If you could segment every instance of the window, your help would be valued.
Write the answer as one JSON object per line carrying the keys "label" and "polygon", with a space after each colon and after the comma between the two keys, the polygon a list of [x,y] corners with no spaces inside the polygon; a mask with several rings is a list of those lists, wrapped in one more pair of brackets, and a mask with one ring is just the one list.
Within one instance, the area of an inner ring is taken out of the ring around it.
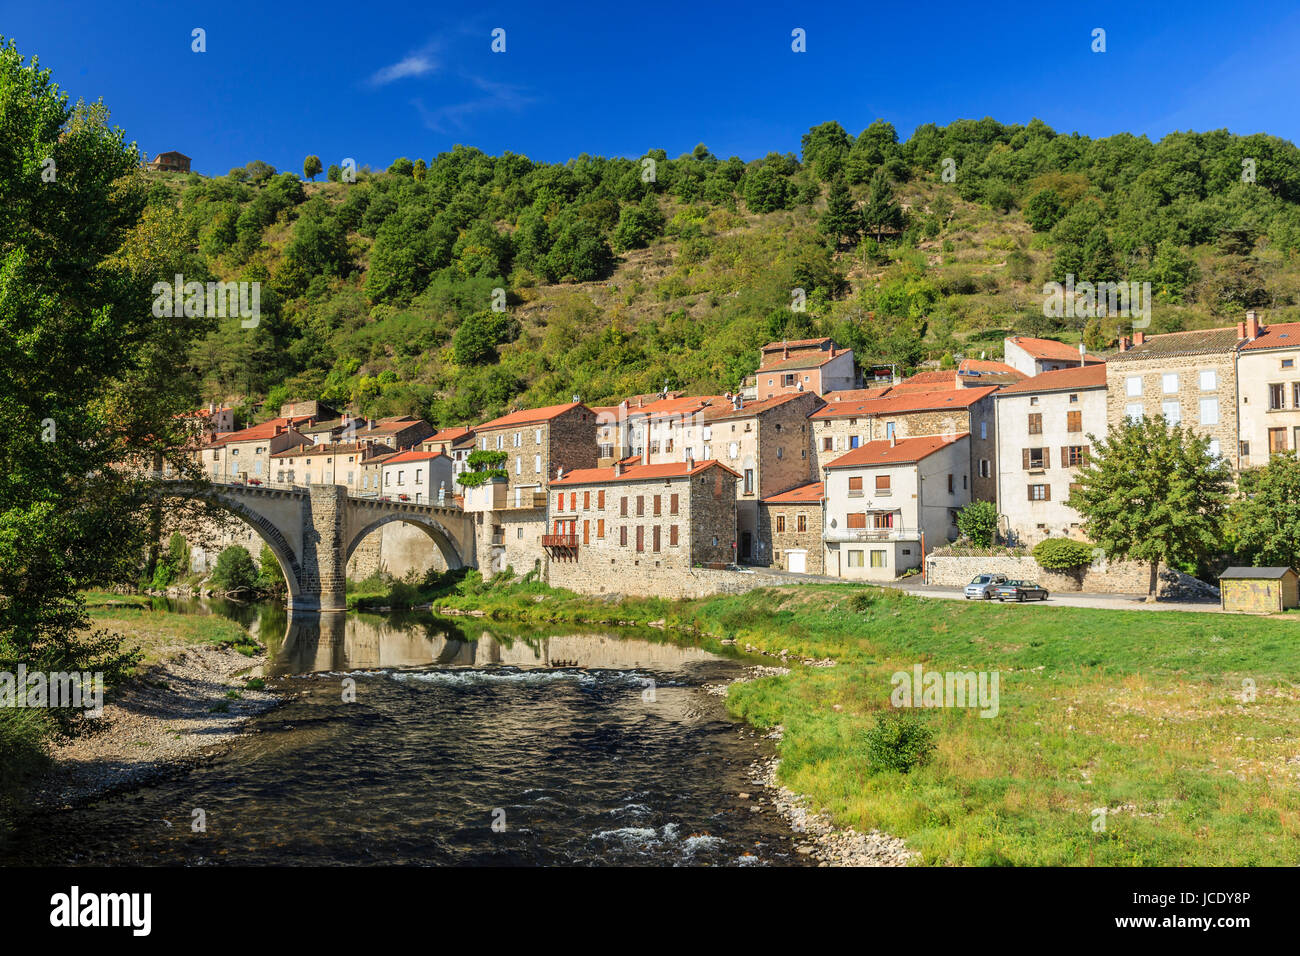
{"label": "window", "polygon": [[1179,382],[1177,373],[1165,373],[1161,376],[1162,384],[1162,393],[1169,394],[1177,393],[1179,388]]}
{"label": "window", "polygon": [[1050,501],[1050,485],[1046,484],[1032,484],[1028,486],[1028,499],[1031,501]]}
{"label": "window", "polygon": [[597,519],[597,538],[602,540],[605,536],[605,520],[603,519]]}
{"label": "window", "polygon": [[1082,432],[1082,415],[1081,411],[1074,410],[1072,411],[1067,411],[1067,432]]}
{"label": "window", "polygon": [[541,445],[543,441],[543,430],[539,428],[535,430],[535,445]]}
{"label": "window", "polygon": [[824,436],[822,440],[822,451],[833,451],[833,438],[830,436]]}
{"label": "window", "polygon": [[1050,458],[1048,448],[1030,448],[1024,449],[1022,453],[1023,463],[1024,470],[1036,470],[1050,467]]}
{"label": "window", "polygon": [[735,442],[730,442],[728,448],[728,457],[734,460],[738,457],[738,444]]}
{"label": "window", "polygon": [[522,475],[522,465],[523,459],[520,457],[515,459],[516,470],[516,475]]}
{"label": "window", "polygon": [[571,492],[569,502],[569,511],[575,513],[577,512],[577,492]]}
{"label": "window", "polygon": [[1142,403],[1132,403],[1126,405],[1126,409],[1125,414],[1127,418],[1133,421],[1138,421],[1142,419],[1144,415],[1144,409]]}
{"label": "window", "polygon": [[512,446],[517,448],[522,446],[522,433],[517,432],[512,435]]}
{"label": "window", "polygon": [[628,543],[628,530],[626,525],[620,526],[620,546],[626,547]]}
{"label": "window", "polygon": [[534,468],[535,474],[540,474],[542,470],[541,461],[541,455],[535,455],[534,460]]}
{"label": "window", "polygon": [[1071,404],[1078,404],[1078,397],[1077,393],[1073,393],[1068,396],[1068,402]]}
{"label": "window", "polygon": [[1042,413],[1032,413],[1028,415],[1028,434],[1033,435],[1042,433]]}
{"label": "window", "polygon": [[658,517],[661,513],[661,504],[662,496],[658,494],[653,496],[653,515]]}
{"label": "window", "polygon": [[863,494],[863,479],[859,476],[854,477],[849,477],[848,482],[848,495],[851,497],[861,497]]}
{"label": "window", "polygon": [[636,498],[636,516],[643,516],[645,512],[644,509],[644,496],[638,495]]}
{"label": "window", "polygon": [[620,499],[620,516],[624,517],[628,516],[628,498],[625,496]]}
{"label": "window", "polygon": [[670,514],[675,515],[679,514],[679,494],[674,493],[670,497]]}
{"label": "window", "polygon": [[1297,382],[1292,385],[1293,395],[1292,403],[1295,408],[1300,408],[1300,382]]}
{"label": "window", "polygon": [[661,528],[658,524],[653,527],[653,552],[661,552]]}
{"label": "window", "polygon": [[590,491],[583,491],[583,511],[590,510]]}
{"label": "window", "polygon": [[894,512],[875,512],[872,517],[872,523],[874,529],[881,530],[892,529]]}
{"label": "window", "polygon": [[866,529],[866,512],[848,513],[846,516],[846,527],[851,530],[862,529]]}
{"label": "window", "polygon": [[589,520],[584,520],[582,524],[583,530],[583,544],[586,545],[590,543],[590,524]]}
{"label": "window", "polygon": [[1162,415],[1170,425],[1181,423],[1181,410],[1180,403],[1176,401],[1166,401],[1162,403]]}
{"label": "window", "polygon": [[1062,465],[1065,467],[1073,467],[1086,465],[1089,452],[1089,446],[1081,445],[1077,446],[1064,446],[1062,449]]}
{"label": "window", "polygon": [[796,515],[796,532],[807,532],[807,516],[803,512]]}
{"label": "window", "polygon": [[948,476],[948,490],[949,494],[954,493],[954,475],[950,473]]}
{"label": "window", "polygon": [[1250,446],[1248,441],[1241,441],[1239,444],[1239,455],[1244,459],[1249,457],[1250,453]]}
{"label": "window", "polygon": [[1198,377],[1200,390],[1205,391],[1213,391],[1217,389],[1217,371],[1212,370],[1200,370]]}
{"label": "window", "polygon": [[598,491],[597,496],[597,508],[601,510],[605,509],[605,492],[603,489]]}
{"label": "window", "polygon": [[1269,410],[1276,410],[1286,408],[1285,395],[1285,386],[1281,384],[1269,384]]}
{"label": "window", "polygon": [[1142,396],[1142,380],[1140,376],[1126,377],[1126,395],[1131,396]]}
{"label": "window", "polygon": [[1217,398],[1204,398],[1199,400],[1199,420],[1202,425],[1214,425],[1219,423],[1219,406]]}
{"label": "window", "polygon": [[886,422],[886,439],[893,439],[895,432],[895,422]]}
{"label": "window", "polygon": [[877,475],[875,478],[875,492],[877,496],[882,496],[891,494],[891,475]]}
{"label": "window", "polygon": [[980,421],[980,436],[981,440],[987,439],[987,421]]}
{"label": "window", "polygon": [[743,493],[751,496],[754,492],[754,473],[753,469],[745,469],[744,474],[744,486]]}
{"label": "window", "polygon": [[785,532],[785,515],[777,515],[775,522],[775,530],[777,533],[781,533]]}
{"label": "window", "polygon": [[851,568],[864,566],[864,552],[861,550],[849,550],[847,553],[847,566]]}
{"label": "window", "polygon": [[1210,457],[1216,459],[1221,456],[1220,449],[1220,444],[1218,440],[1211,440],[1209,444],[1208,451]]}
{"label": "window", "polygon": [[636,552],[644,552],[644,526],[638,525],[636,528]]}
{"label": "window", "polygon": [[1035,406],[1039,404],[1039,398],[1036,396],[1031,396],[1029,400],[1031,406]]}
{"label": "window", "polygon": [[883,550],[873,549],[871,552],[871,566],[875,568],[883,568],[887,566],[887,552]]}
{"label": "window", "polygon": [[[1080,492],[1082,488],[1081,483],[1073,482],[1068,485],[1068,495],[1071,499]],[[1075,525],[1071,524],[1073,528]]]}
{"label": "window", "polygon": [[1285,452],[1287,448],[1286,428],[1269,428],[1268,435],[1269,450],[1270,454]]}
{"label": "window", "polygon": [[674,524],[669,526],[669,547],[677,547],[679,542],[678,531],[678,525]]}
{"label": "window", "polygon": [[855,435],[849,437],[849,446],[850,450],[859,448],[860,442],[860,437]]}
{"label": "window", "polygon": [[979,459],[979,476],[982,478],[986,478],[990,477],[991,469],[991,465],[989,459]]}
{"label": "window", "polygon": [[1291,369],[1295,368],[1295,361],[1292,357],[1287,359],[1282,359],[1280,365],[1281,369]]}

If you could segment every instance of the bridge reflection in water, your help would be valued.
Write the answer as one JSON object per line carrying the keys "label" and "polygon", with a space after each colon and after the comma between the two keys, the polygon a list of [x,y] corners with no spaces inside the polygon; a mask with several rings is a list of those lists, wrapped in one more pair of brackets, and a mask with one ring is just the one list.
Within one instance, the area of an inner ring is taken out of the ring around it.
{"label": "bridge reflection in water", "polygon": [[421,614],[395,616],[342,612],[292,613],[262,615],[255,626],[259,639],[268,644],[268,676],[279,676],[327,671],[437,667],[566,667],[605,669],[671,669],[687,663],[715,660],[717,656],[701,648],[646,638],[616,636],[594,632],[541,636],[532,631],[514,634],[496,624],[485,626],[475,618],[464,624]]}

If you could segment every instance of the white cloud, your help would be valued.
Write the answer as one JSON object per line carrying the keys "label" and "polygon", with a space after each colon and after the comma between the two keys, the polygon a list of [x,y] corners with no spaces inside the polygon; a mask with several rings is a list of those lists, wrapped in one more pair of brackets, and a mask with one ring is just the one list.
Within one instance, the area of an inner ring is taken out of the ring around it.
{"label": "white cloud", "polygon": [[430,56],[421,53],[411,55],[376,72],[369,81],[372,86],[382,86],[402,79],[419,76],[432,72],[437,68],[437,64]]}

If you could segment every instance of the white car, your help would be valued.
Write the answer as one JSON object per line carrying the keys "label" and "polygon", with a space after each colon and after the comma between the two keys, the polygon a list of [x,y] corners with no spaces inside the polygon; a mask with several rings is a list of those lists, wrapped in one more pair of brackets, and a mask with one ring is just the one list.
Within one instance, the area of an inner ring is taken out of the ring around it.
{"label": "white car", "polygon": [[979,574],[964,588],[964,596],[967,600],[975,598],[986,600],[991,599],[993,590],[999,585],[1007,581],[1006,575],[988,574]]}

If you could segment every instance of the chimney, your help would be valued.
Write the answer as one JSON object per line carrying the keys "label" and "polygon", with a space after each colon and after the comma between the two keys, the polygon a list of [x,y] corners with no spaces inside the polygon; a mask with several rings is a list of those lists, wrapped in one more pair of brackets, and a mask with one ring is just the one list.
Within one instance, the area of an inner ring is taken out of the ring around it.
{"label": "chimney", "polygon": [[1246,338],[1246,322],[1244,321],[1239,322],[1237,327],[1238,333],[1238,338],[1241,339]]}
{"label": "chimney", "polygon": [[739,393],[733,396],[732,402],[734,410],[741,410],[743,407],[743,398]]}
{"label": "chimney", "polygon": [[1086,361],[1085,358],[1086,352],[1084,344],[1082,342],[1079,344],[1080,362],[1080,366],[1082,367],[1086,365]]}
{"label": "chimney", "polygon": [[1259,336],[1261,327],[1258,320],[1258,316],[1256,310],[1249,310],[1246,314],[1246,336],[1249,340],[1253,341]]}
{"label": "chimney", "polygon": [[789,358],[789,354],[788,343],[783,341],[782,350],[783,361],[784,360]]}
{"label": "chimney", "polygon": [[891,448],[896,446],[897,439],[896,436],[896,432],[891,430],[889,436],[889,443]]}
{"label": "chimney", "polygon": [[1119,351],[1123,352],[1127,351],[1129,344],[1128,338],[1124,336],[1121,336],[1118,343]]}
{"label": "chimney", "polygon": [[617,477],[622,476],[625,467],[622,461],[621,460],[614,462],[614,475]]}
{"label": "chimney", "polygon": [[215,413],[216,409],[216,405],[215,402],[209,402],[209,413]]}
{"label": "chimney", "polygon": [[1135,346],[1142,345],[1145,339],[1145,335],[1144,331],[1138,330],[1134,334],[1133,343]]}
{"label": "chimney", "polygon": [[649,437],[647,432],[646,440],[643,442],[643,446],[641,460],[641,465],[649,465]]}

